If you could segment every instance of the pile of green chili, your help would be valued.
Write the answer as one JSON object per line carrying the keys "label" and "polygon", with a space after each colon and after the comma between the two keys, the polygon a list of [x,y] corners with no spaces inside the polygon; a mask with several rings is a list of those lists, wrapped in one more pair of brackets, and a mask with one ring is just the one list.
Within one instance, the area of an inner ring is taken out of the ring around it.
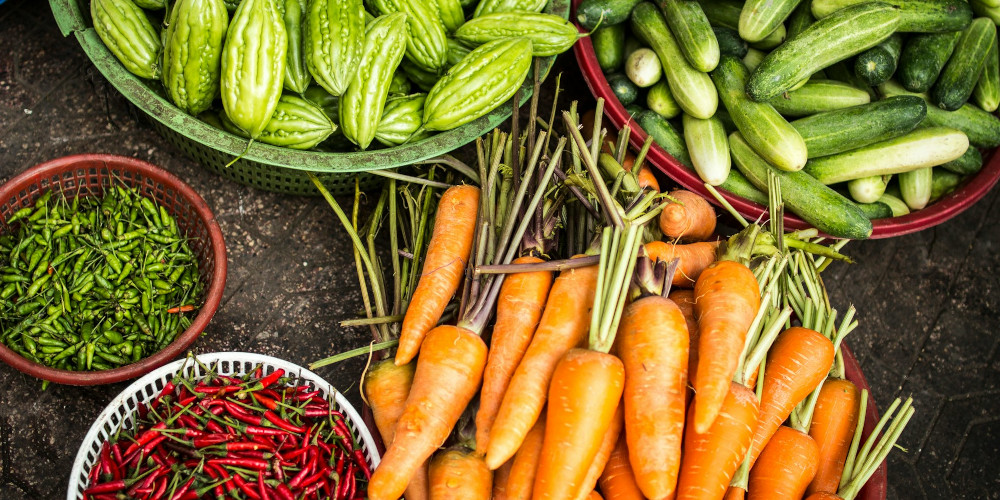
{"label": "pile of green chili", "polygon": [[189,325],[201,302],[203,288],[199,279],[197,259],[168,210],[135,190],[116,183],[105,190],[103,197],[79,196],[70,198],[47,190],[33,205],[19,210],[7,221],[12,233],[0,236],[0,341],[23,357],[50,367],[71,370],[105,370],[132,363],[166,347]]}

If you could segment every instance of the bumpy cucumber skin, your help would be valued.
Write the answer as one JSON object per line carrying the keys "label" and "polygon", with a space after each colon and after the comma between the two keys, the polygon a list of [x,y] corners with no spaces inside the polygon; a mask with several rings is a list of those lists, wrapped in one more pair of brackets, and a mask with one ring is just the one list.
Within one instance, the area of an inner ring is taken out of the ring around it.
{"label": "bumpy cucumber skin", "polygon": [[622,73],[615,73],[607,76],[607,81],[609,86],[616,97],[623,106],[627,106],[633,104],[638,97],[639,89],[627,76]]}
{"label": "bumpy cucumber skin", "polygon": [[747,0],[742,9],[739,21],[739,30],[740,36],[749,42],[759,42],[772,32],[788,18],[800,3],[807,0]]}
{"label": "bumpy cucumber skin", "polygon": [[655,142],[668,153],[681,163],[689,167],[693,166],[684,140],[672,125],[660,116],[652,111],[645,110],[638,114],[637,120],[640,126],[648,135],[652,136]]}
{"label": "bumpy cucumber skin", "polygon": [[983,165],[983,159],[979,150],[972,145],[961,157],[941,165],[940,167],[951,172],[962,175],[968,175],[976,173],[980,171]]}
{"label": "bumpy cucumber skin", "polygon": [[713,28],[720,50],[720,54],[731,55],[740,58],[745,57],[748,51],[748,46],[746,42],[740,38],[736,31],[726,27],[718,26]]}
{"label": "bumpy cucumber skin", "polygon": [[1000,59],[998,59],[998,45],[994,43],[987,54],[985,64],[977,84],[973,92],[972,98],[975,103],[986,111],[991,113],[997,110],[1000,105]]}
{"label": "bumpy cucumber skin", "polygon": [[845,83],[833,80],[817,79],[811,79],[800,88],[786,93],[768,102],[785,117],[800,117],[869,103],[871,99],[867,92]]}
{"label": "bumpy cucumber skin", "polygon": [[965,133],[973,146],[981,148],[990,148],[1000,146],[1000,119],[994,115],[986,112],[974,105],[967,103],[957,110],[953,111],[945,111],[930,103],[929,97],[925,94],[917,94],[908,92],[892,79],[879,86],[880,92],[886,96],[903,95],[910,95],[920,97],[927,102],[927,115],[922,125],[931,126],[942,126],[956,129]]}
{"label": "bumpy cucumber skin", "polygon": [[223,107],[229,119],[254,139],[260,135],[275,111],[281,94],[285,71],[287,40],[284,24],[272,0],[243,0],[233,16],[226,36],[221,63],[221,91]]}
{"label": "bumpy cucumber skin", "polygon": [[950,57],[961,36],[961,31],[946,33],[924,34],[915,35],[907,40],[901,53],[896,78],[906,89],[912,92],[926,92],[931,88]]}
{"label": "bumpy cucumber skin", "polygon": [[[968,26],[973,17],[973,12],[968,2],[964,0],[879,0],[890,4],[899,10],[900,17],[899,32],[927,33],[942,33],[963,30]],[[811,5],[812,14],[818,19],[822,19],[841,9],[864,2],[869,0],[812,0]]]}
{"label": "bumpy cucumber skin", "polygon": [[816,114],[790,123],[800,132],[807,146],[810,158],[817,158],[847,151],[902,135],[911,131],[927,116],[927,104],[917,96],[894,96],[883,100],[848,108]]}
{"label": "bumpy cucumber skin", "polygon": [[222,49],[228,26],[228,13],[222,0],[180,0],[171,6],[169,22],[163,36],[164,46],[161,80],[172,102],[188,114],[197,115],[210,108],[213,101],[219,93]]}
{"label": "bumpy cucumber skin", "polygon": [[953,111],[961,107],[970,97],[981,74],[991,47],[997,44],[996,25],[989,18],[978,18],[973,21],[960,38],[951,57],[931,90],[930,97],[935,104],[944,110]]}
{"label": "bumpy cucumber skin", "polygon": [[157,80],[160,76],[159,60],[162,47],[161,37],[144,12],[130,0],[91,0],[91,16],[94,22],[94,29],[109,50],[123,65],[130,72],[142,78]]}
{"label": "bumpy cucumber skin", "polygon": [[695,0],[660,0],[658,3],[670,29],[678,43],[679,47],[692,67],[703,72],[710,72],[718,65],[720,54],[720,47],[707,17],[700,4]]}

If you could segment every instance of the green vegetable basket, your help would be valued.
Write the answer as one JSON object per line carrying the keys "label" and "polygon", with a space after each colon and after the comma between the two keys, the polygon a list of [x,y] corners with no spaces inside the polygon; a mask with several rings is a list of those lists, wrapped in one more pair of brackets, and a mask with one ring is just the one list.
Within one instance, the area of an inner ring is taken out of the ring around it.
{"label": "green vegetable basket", "polygon": [[[403,166],[443,154],[463,146],[497,126],[510,116],[509,107],[502,106],[483,117],[462,126],[410,144],[380,150],[338,153],[295,150],[256,143],[247,150],[247,140],[214,127],[178,109],[166,97],[159,83],[142,79],[128,72],[106,47],[93,29],[87,0],[49,0],[54,16],[64,36],[75,35],[88,57],[109,82],[134,105],[151,118],[152,125],[163,138],[209,170],[239,183],[274,192],[302,195],[318,195],[308,176],[309,172],[317,173],[334,195],[353,193],[355,175],[360,174],[363,188],[376,184],[379,178],[367,172]],[[547,12],[567,18],[569,11],[569,0],[550,0]],[[542,76],[546,75],[555,60],[554,56],[541,59]],[[531,96],[530,75],[523,88],[522,104]],[[225,166],[245,150],[246,154],[231,166]]]}

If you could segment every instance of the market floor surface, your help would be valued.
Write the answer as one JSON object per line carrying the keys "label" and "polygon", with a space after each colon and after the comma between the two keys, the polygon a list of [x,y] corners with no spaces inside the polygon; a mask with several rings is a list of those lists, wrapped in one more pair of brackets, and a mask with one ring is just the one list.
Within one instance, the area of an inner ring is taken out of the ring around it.
{"label": "market floor surface", "polygon": [[[239,185],[210,173],[166,143],[95,70],[74,38],[62,38],[46,1],[11,0],[0,7],[0,182],[40,162],[70,154],[98,152],[133,156],[166,168],[188,182],[210,204],[223,230],[229,254],[229,276],[222,305],[203,337],[193,345],[194,352],[247,351],[276,356],[302,365],[368,343],[369,331],[339,327],[339,322],[356,316],[361,308],[348,239],[321,199],[278,195]],[[971,209],[934,229],[896,239],[853,243],[845,248],[858,264],[832,266],[824,278],[836,308],[856,305],[861,327],[846,340],[857,356],[880,408],[897,396],[913,396],[917,412],[889,461],[889,499],[1000,498],[1000,350],[1000,228],[1000,191],[995,190]],[[0,499],[63,499],[71,466],[86,431],[102,409],[127,383],[96,387],[51,386],[42,392],[39,380],[0,365]],[[364,360],[357,360],[318,370],[360,406],[357,387]],[[564,55],[559,61],[568,97],[593,105],[571,55]]]}

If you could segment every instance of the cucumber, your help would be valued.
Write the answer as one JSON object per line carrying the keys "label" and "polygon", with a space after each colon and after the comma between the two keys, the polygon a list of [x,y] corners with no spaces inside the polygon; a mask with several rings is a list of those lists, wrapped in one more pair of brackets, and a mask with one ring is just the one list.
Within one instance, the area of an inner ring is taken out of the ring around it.
{"label": "cucumber", "polygon": [[[906,32],[929,33],[939,33],[957,31],[965,29],[972,19],[972,9],[965,0],[884,0],[899,10],[900,18],[900,24],[897,31]],[[867,2],[867,0],[812,0],[812,14],[818,19],[824,18],[839,10],[854,5]]]}
{"label": "cucumber", "polygon": [[661,80],[650,88],[647,94],[646,104],[649,109],[666,119],[671,119],[680,115],[682,111],[673,97],[665,80]]}
{"label": "cucumber", "polygon": [[587,30],[592,30],[599,25],[604,26],[613,25],[622,23],[628,19],[631,11],[640,0],[582,0],[577,6],[576,10],[577,14],[577,20],[581,26]]}
{"label": "cucumber", "polygon": [[751,99],[758,101],[767,101],[790,89],[793,85],[807,78],[820,69],[859,53],[881,42],[892,34],[899,22],[899,15],[893,7],[883,2],[871,2],[848,7],[814,23],[794,38],[787,41],[767,55],[751,76],[746,89]]}
{"label": "cucumber", "polygon": [[731,167],[731,161],[726,133],[722,122],[719,118],[699,119],[685,114],[682,118],[684,138],[692,164],[701,179],[705,182],[715,186],[722,184],[728,178]]}
{"label": "cucumber", "polygon": [[888,181],[892,176],[882,176],[880,175],[851,180],[847,183],[849,192],[852,199],[859,203],[872,203],[877,201],[885,191]]}
{"label": "cucumber", "polygon": [[995,23],[1000,24],[1000,5],[988,5],[984,2],[973,1],[971,4],[973,11],[976,16],[987,17],[991,19]]}
{"label": "cucumber", "polygon": [[753,73],[767,55],[765,52],[753,48],[749,48],[746,54],[742,59],[744,64],[749,72]]}
{"label": "cucumber", "polygon": [[660,0],[658,3],[669,27],[670,31],[678,42],[679,48],[693,68],[703,72],[709,72],[715,68],[718,63],[720,54],[720,47],[708,20],[700,4],[695,0]]}
{"label": "cucumber", "polygon": [[734,163],[753,185],[766,192],[768,180],[768,172],[775,172],[780,185],[783,203],[792,211],[821,231],[835,237],[857,239],[870,237],[872,230],[871,222],[855,204],[829,187],[822,184],[804,172],[787,172],[774,168],[756,153],[737,131],[729,136],[730,148]]}
{"label": "cucumber", "polygon": [[599,28],[591,34],[591,39],[596,57],[603,72],[608,73],[619,70],[623,66],[625,58],[625,42],[626,26],[622,24],[613,25],[603,26]]}
{"label": "cucumber", "polygon": [[871,98],[867,92],[844,83],[832,80],[810,80],[798,90],[788,92],[768,102],[780,113],[785,116],[797,117],[851,107],[869,103]]}
{"label": "cucumber", "polygon": [[750,43],[749,45],[760,50],[768,51],[773,49],[783,43],[784,43],[787,38],[787,30],[784,25],[779,25],[777,29],[776,29],[761,41]]}
{"label": "cucumber", "polygon": [[946,33],[924,34],[916,35],[907,40],[900,56],[896,78],[907,90],[914,92],[925,92],[931,88],[950,57],[961,35],[960,31]]}
{"label": "cucumber", "polygon": [[927,112],[923,125],[948,127],[960,130],[968,136],[971,145],[981,148],[990,148],[1000,146],[1000,119],[971,104],[966,104],[955,111],[946,111],[930,104],[926,94],[915,94],[907,92],[897,83],[891,80],[879,86],[879,90],[885,95],[889,96],[906,94],[919,96],[928,101]]}
{"label": "cucumber", "polygon": [[[713,26],[727,27],[738,32],[743,8],[743,2],[739,0],[699,0],[707,17]],[[786,39],[787,33],[785,26],[781,24],[763,39],[750,45],[761,50],[769,50],[779,45]]]}
{"label": "cucumber", "polygon": [[683,111],[697,118],[709,118],[714,114],[718,104],[718,96],[709,76],[691,66],[680,50],[677,42],[671,33],[662,14],[656,6],[649,2],[643,2],[634,7],[631,19],[633,33],[648,44],[657,53],[663,66],[665,76],[673,96]]}
{"label": "cucumber", "polygon": [[896,70],[903,43],[903,37],[899,33],[895,33],[886,40],[858,55],[855,61],[854,71],[857,76],[871,86],[877,86],[890,78]]}
{"label": "cucumber", "polygon": [[799,133],[770,104],[751,101],[744,91],[748,75],[748,71],[740,60],[731,56],[723,56],[718,67],[712,73],[712,78],[718,90],[721,99],[743,137],[764,159],[779,169],[790,171],[801,170],[807,159],[807,150],[806,145]]}
{"label": "cucumber", "polygon": [[969,98],[981,74],[991,47],[997,44],[996,25],[989,18],[977,18],[969,25],[960,38],[951,57],[931,90],[930,96],[932,102],[944,110],[953,111],[961,107]]}
{"label": "cucumber", "polygon": [[853,61],[847,60],[838,62],[828,67],[824,70],[828,78],[850,84],[852,86],[864,90],[868,93],[873,101],[879,97],[875,90],[863,80],[857,77],[853,69]]}
{"label": "cucumber", "polygon": [[767,207],[768,203],[768,196],[756,187],[737,169],[731,169],[728,178],[719,187],[735,195]]}
{"label": "cucumber", "polygon": [[746,0],[743,6],[739,20],[738,31],[741,37],[749,42],[758,42],[762,40],[784,22],[796,8],[802,0]]}
{"label": "cucumber", "polygon": [[1000,0],[970,0],[970,4],[973,8],[975,13],[975,8],[978,6],[984,8],[996,8],[1000,7]]}
{"label": "cucumber", "polygon": [[629,78],[637,87],[642,88],[650,87],[661,79],[662,75],[662,67],[659,59],[655,52],[647,48],[640,48],[630,54],[626,60],[625,67],[625,73]]}
{"label": "cucumber", "polygon": [[998,59],[998,47],[995,42],[990,48],[987,54],[983,70],[973,92],[972,98],[974,103],[988,112],[995,112],[1000,104],[1000,59]]}
{"label": "cucumber", "polygon": [[615,73],[607,76],[607,82],[612,92],[623,106],[627,106],[635,102],[638,97],[639,89],[626,75],[619,73]]}
{"label": "cucumber", "polygon": [[712,28],[718,43],[721,54],[726,54],[741,58],[747,54],[748,50],[747,42],[741,39],[736,31],[725,27],[717,26]]}
{"label": "cucumber", "polygon": [[846,152],[814,159],[809,161],[804,169],[808,173],[824,184],[831,184],[871,176],[901,173],[942,164],[960,157],[968,147],[968,140],[965,134],[958,130],[944,127],[920,128],[905,135]]}
{"label": "cucumber", "polygon": [[967,175],[976,173],[982,168],[983,162],[982,156],[978,149],[974,147],[969,147],[965,153],[961,157],[946,163],[939,165],[945,170],[950,171],[956,174]]}
{"label": "cucumber", "polygon": [[637,50],[646,46],[639,40],[630,34],[627,34],[626,36],[624,48],[624,57],[627,57],[630,54],[636,50]]}
{"label": "cucumber", "polygon": [[938,168],[934,168],[932,174],[930,201],[933,202],[955,190],[964,177],[950,171]]}
{"label": "cucumber", "polygon": [[866,104],[818,114],[791,122],[803,138],[807,146],[809,159],[840,153],[903,135],[913,130],[927,115],[927,105],[923,100],[915,96],[894,96],[883,100]]}
{"label": "cucumber", "polygon": [[933,167],[926,167],[906,172],[900,173],[898,178],[902,199],[911,210],[918,210],[926,207],[931,197],[933,173]]}
{"label": "cucumber", "polygon": [[893,194],[888,193],[884,193],[878,201],[890,207],[893,217],[897,217],[909,214],[910,212],[909,207],[900,198]]}
{"label": "cucumber", "polygon": [[787,37],[791,38],[799,34],[806,28],[815,22],[815,18],[811,12],[811,2],[807,0],[802,0],[789,17],[786,24]]}
{"label": "cucumber", "polygon": [[656,143],[679,162],[690,167],[692,165],[690,157],[683,139],[673,126],[666,120],[657,114],[648,110],[644,110],[638,114],[637,119],[639,125],[648,135],[652,137]]}
{"label": "cucumber", "polygon": [[862,212],[867,217],[872,220],[892,217],[893,215],[892,209],[886,204],[880,201],[876,201],[871,203],[854,203]]}
{"label": "cucumber", "polygon": [[719,119],[723,124],[727,133],[727,135],[732,132],[738,130],[731,116],[726,109],[725,106],[719,106],[719,107],[714,117]]}

